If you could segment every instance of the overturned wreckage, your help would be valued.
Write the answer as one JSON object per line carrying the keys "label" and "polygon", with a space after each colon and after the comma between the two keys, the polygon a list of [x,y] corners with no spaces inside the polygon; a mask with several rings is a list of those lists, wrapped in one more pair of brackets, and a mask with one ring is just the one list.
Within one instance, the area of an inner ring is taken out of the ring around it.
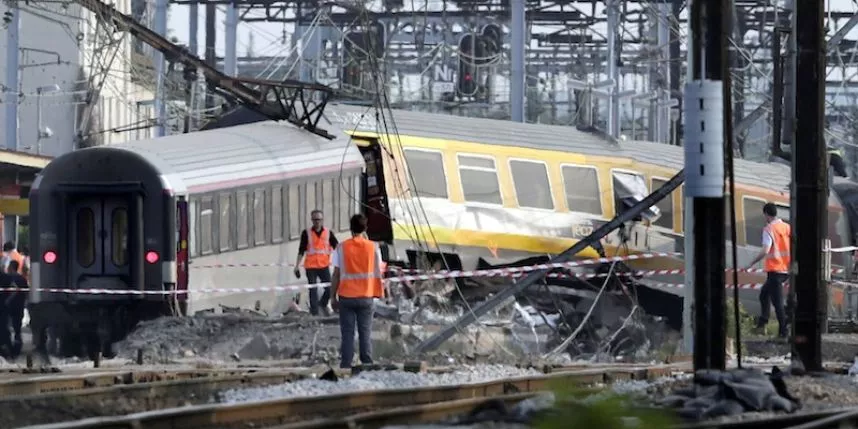
{"label": "overturned wreckage", "polygon": [[[596,277],[587,281],[567,269],[555,269],[536,285],[517,294],[498,310],[499,318],[508,318],[535,331],[539,328],[548,335],[549,340],[539,348],[538,353],[546,357],[567,351],[572,358],[600,360],[618,358],[645,358],[655,353],[672,355],[681,325],[681,297],[639,285],[631,275],[632,270],[620,261],[596,266]],[[461,279],[460,287],[447,292],[450,303],[464,308],[495,294],[509,285],[509,279],[488,277]],[[535,265],[548,262],[548,257],[534,257],[503,265],[490,265],[484,259],[479,261],[478,270]]]}

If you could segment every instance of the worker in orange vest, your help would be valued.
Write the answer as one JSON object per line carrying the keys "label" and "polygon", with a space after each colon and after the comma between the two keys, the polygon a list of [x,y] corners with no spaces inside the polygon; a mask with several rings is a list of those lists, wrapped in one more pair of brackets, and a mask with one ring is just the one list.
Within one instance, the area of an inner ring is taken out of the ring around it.
{"label": "worker in orange vest", "polygon": [[[331,274],[329,269],[332,253],[338,244],[337,239],[332,232],[323,226],[324,218],[322,211],[317,209],[311,212],[312,227],[303,231],[300,240],[298,253],[294,271],[295,277],[300,278],[301,258],[305,258],[303,263],[309,284],[314,284],[321,282],[328,284],[331,282]],[[330,286],[325,286],[321,300],[318,295],[318,287],[310,287],[309,293],[310,314],[318,315],[320,307],[324,313],[328,314],[328,305],[331,295]],[[300,295],[295,297],[295,306],[299,305]]]}
{"label": "worker in orange vest", "polygon": [[374,299],[384,297],[382,268],[383,264],[380,249],[377,243],[369,240],[364,236],[367,226],[367,218],[361,214],[355,214],[350,220],[350,230],[353,236],[339,245],[335,253],[332,262],[334,269],[332,284],[332,307],[338,311],[341,331],[341,368],[350,368],[354,355],[354,335],[357,328],[359,344],[359,357],[362,364],[372,364],[371,336],[374,307]]}
{"label": "worker in orange vest", "polygon": [[23,272],[24,266],[24,256],[17,251],[15,242],[9,241],[3,245],[2,269],[4,272],[6,271],[10,261],[14,260],[18,262],[18,266],[17,273],[20,274]]}
{"label": "worker in orange vest", "polygon": [[764,267],[767,277],[759,296],[761,307],[761,314],[757,321],[757,329],[765,328],[769,318],[770,306],[774,305],[776,317],[779,323],[779,337],[786,338],[788,334],[784,302],[783,284],[789,279],[789,268],[791,261],[790,245],[791,235],[791,226],[777,217],[777,206],[772,203],[766,203],[762,209],[767,222],[762,234],[762,249],[746,268],[751,269],[757,262],[764,259]]}

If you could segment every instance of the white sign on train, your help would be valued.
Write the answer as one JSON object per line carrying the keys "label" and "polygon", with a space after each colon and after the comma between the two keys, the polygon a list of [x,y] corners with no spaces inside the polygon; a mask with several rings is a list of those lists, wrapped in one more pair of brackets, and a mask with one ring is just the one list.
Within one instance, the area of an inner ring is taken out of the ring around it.
{"label": "white sign on train", "polygon": [[379,128],[375,118],[374,109],[368,108],[365,113],[351,112],[342,113],[329,110],[326,115],[332,123],[343,125],[343,129],[357,131],[375,131]]}

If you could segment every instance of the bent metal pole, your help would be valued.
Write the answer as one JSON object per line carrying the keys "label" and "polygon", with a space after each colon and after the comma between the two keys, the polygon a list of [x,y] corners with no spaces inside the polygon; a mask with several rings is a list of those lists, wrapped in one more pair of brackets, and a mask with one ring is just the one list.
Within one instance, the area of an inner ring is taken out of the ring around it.
{"label": "bent metal pole", "polygon": [[693,337],[694,369],[725,369],[726,361],[725,266],[724,135],[724,99],[729,96],[729,88],[724,87],[722,66],[725,60],[726,36],[724,17],[730,15],[723,12],[730,2],[726,0],[692,0],[690,8],[691,48],[689,65],[690,77],[685,89],[685,145],[686,196],[693,208],[693,277],[687,279],[693,286]]}

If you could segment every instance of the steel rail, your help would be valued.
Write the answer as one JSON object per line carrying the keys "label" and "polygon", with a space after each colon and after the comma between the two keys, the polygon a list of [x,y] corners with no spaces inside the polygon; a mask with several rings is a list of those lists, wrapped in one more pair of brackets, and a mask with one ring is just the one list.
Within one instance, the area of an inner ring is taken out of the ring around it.
{"label": "steel rail", "polygon": [[176,428],[217,429],[277,426],[325,416],[329,417],[344,416],[358,412],[375,411],[397,407],[416,406],[468,399],[494,397],[505,395],[544,391],[555,385],[574,385],[581,386],[610,383],[621,380],[643,380],[669,375],[677,370],[677,365],[661,365],[645,368],[620,367],[562,372],[513,378],[473,384],[450,386],[436,386],[406,389],[353,392],[342,394],[235,403],[201,405],[144,412],[116,417],[102,417],[52,424],[30,426],[26,429],[75,429]]}
{"label": "steel rail", "polygon": [[0,381],[0,402],[5,398],[19,399],[23,396],[63,392],[67,393],[116,386],[143,385],[157,382],[220,378],[225,377],[241,377],[261,372],[286,373],[301,372],[282,369],[260,367],[258,368],[201,369],[157,370],[152,369],[138,370],[88,370],[79,374],[45,374],[10,378]]}

